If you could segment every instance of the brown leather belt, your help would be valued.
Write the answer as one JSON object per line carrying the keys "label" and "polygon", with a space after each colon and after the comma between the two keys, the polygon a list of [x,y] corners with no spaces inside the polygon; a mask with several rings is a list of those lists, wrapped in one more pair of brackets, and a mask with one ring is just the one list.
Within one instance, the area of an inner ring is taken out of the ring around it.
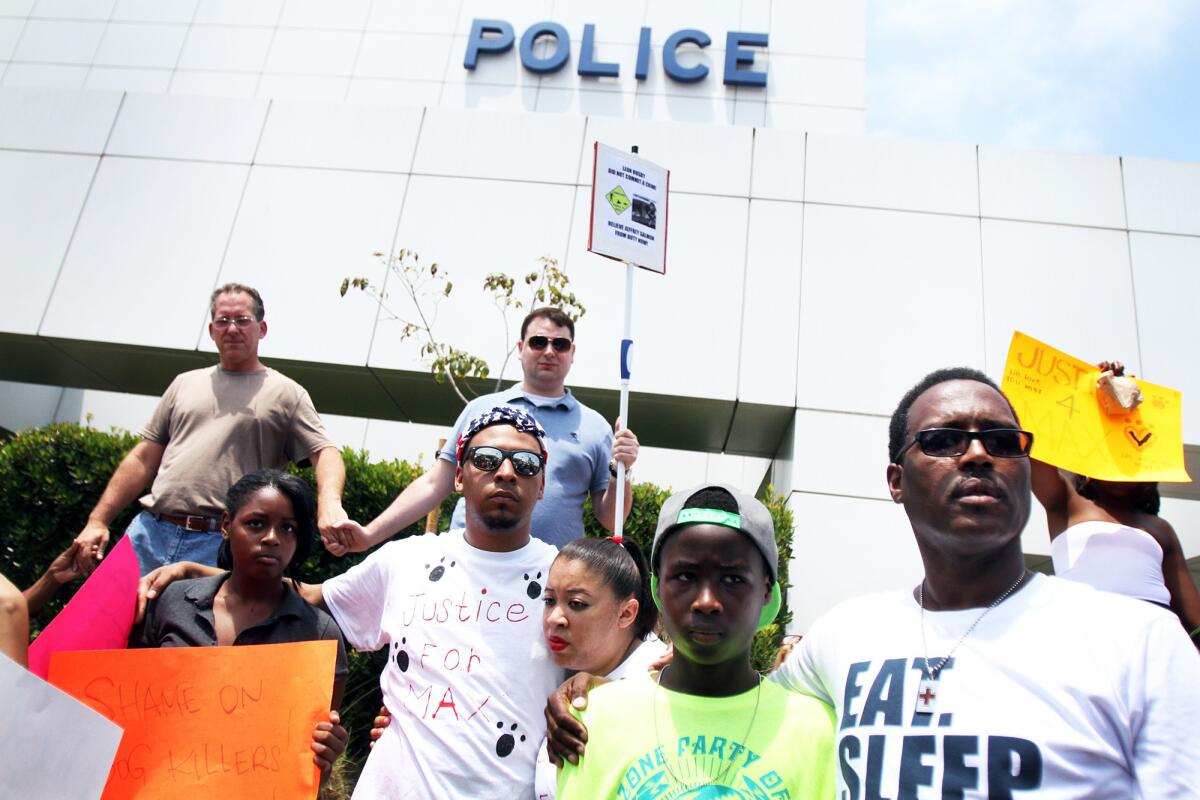
{"label": "brown leather belt", "polygon": [[179,526],[188,531],[197,532],[206,532],[218,530],[219,517],[192,515],[154,514],[158,520]]}

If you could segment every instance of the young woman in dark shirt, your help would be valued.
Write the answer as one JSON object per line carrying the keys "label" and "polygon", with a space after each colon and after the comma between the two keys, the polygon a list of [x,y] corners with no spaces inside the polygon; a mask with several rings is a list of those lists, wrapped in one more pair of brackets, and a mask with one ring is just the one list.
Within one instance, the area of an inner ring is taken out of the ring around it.
{"label": "young woman in dark shirt", "polygon": [[164,647],[265,644],[330,639],[337,640],[337,660],[329,723],[319,723],[313,733],[314,758],[324,777],[345,747],[346,733],[339,723],[337,711],[341,701],[347,669],[346,651],[339,629],[328,615],[305,602],[294,590],[295,570],[306,560],[315,537],[315,503],[311,489],[304,480],[271,468],[246,475],[229,489],[221,525],[223,540],[219,556],[220,572],[209,576],[174,582],[148,603],[141,624],[135,628],[130,643],[137,647]]}

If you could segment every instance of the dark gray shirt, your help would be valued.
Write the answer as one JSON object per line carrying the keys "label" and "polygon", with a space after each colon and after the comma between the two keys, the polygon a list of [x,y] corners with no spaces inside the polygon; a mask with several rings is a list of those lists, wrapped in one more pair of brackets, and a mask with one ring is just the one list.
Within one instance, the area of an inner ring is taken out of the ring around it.
{"label": "dark gray shirt", "polygon": [[[225,572],[217,576],[178,581],[167,586],[158,597],[149,602],[143,622],[134,629],[130,642],[133,647],[172,647],[215,646],[217,642],[213,612],[213,601],[218,590],[231,573]],[[330,616],[302,599],[285,579],[285,593],[279,608],[267,619],[240,632],[233,645],[256,645],[332,639],[337,641],[337,657],[335,669],[335,681],[344,679],[348,673],[346,650],[340,630]]]}

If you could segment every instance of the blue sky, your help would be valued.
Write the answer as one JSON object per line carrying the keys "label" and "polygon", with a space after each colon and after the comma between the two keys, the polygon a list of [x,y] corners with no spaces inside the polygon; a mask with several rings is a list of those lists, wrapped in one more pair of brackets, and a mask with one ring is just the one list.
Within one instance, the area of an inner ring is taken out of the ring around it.
{"label": "blue sky", "polygon": [[868,0],[867,83],[867,131],[877,135],[1009,145],[1016,147],[1200,162],[1200,2],[1187,0]]}

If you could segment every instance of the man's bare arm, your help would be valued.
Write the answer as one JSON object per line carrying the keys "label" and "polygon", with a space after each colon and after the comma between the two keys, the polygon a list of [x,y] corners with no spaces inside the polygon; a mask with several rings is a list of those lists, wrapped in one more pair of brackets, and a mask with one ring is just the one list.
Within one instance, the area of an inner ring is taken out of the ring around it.
{"label": "man's bare arm", "polygon": [[27,666],[27,654],[29,639],[29,618],[25,599],[20,590],[0,573],[0,652],[22,666]]}
{"label": "man's bare arm", "polygon": [[157,474],[165,449],[164,445],[143,439],[123,459],[110,479],[100,499],[90,513],[86,525],[75,539],[81,546],[77,554],[77,562],[85,575],[90,573],[102,558],[109,539],[108,527],[119,513],[141,493]]}
{"label": "man's bare arm", "polygon": [[410,483],[377,518],[365,526],[349,520],[337,527],[329,537],[323,536],[323,542],[329,552],[339,556],[349,552],[363,552],[388,539],[404,528],[422,518],[441,503],[453,489],[455,468],[452,462],[438,458],[432,468]]}
{"label": "man's bare arm", "polygon": [[342,505],[342,497],[345,481],[345,469],[340,450],[331,445],[312,454],[309,460],[313,463],[315,481],[317,485],[317,517],[318,527],[323,539],[332,535],[337,526],[346,520],[347,516]]}

